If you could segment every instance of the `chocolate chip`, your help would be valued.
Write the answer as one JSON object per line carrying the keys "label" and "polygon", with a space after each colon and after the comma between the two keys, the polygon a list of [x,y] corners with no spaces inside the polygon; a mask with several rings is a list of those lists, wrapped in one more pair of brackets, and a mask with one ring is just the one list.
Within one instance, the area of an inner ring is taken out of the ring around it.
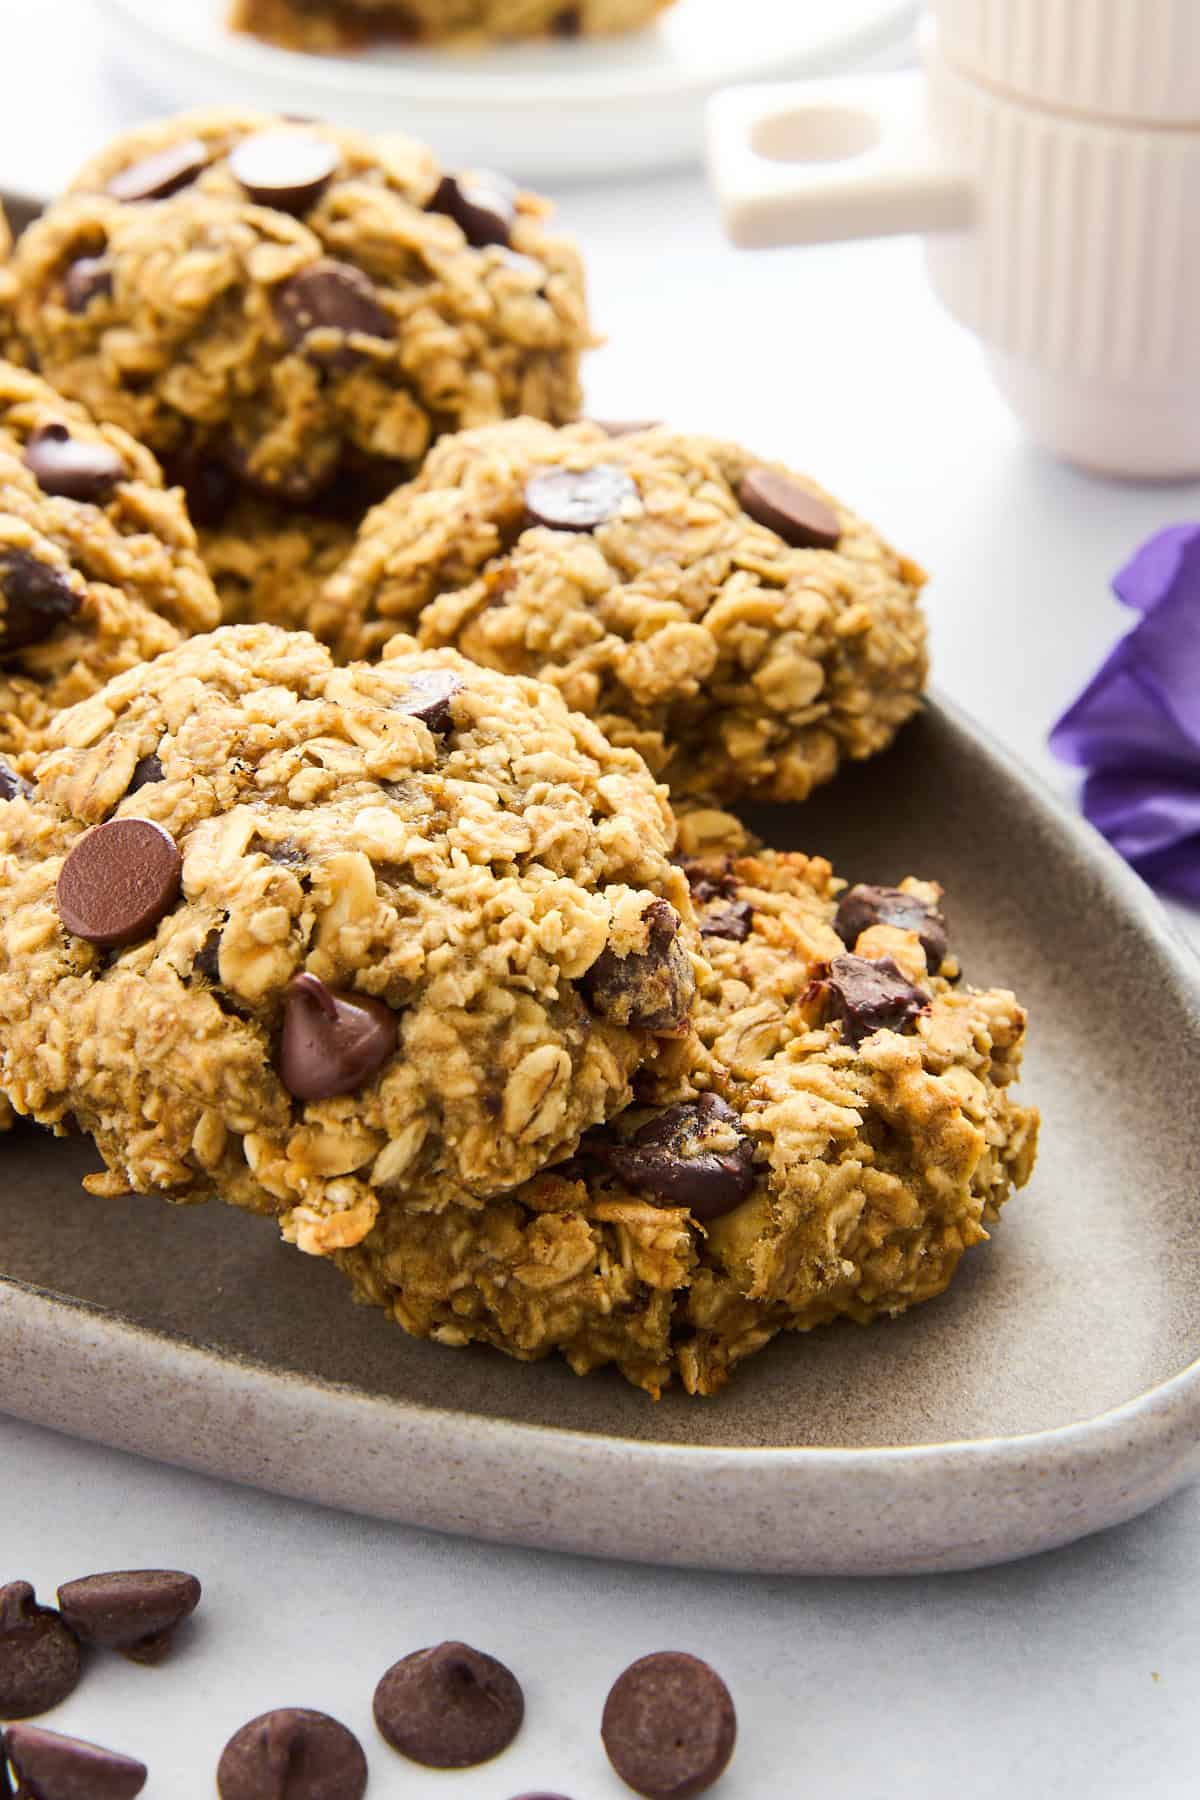
{"label": "chocolate chip", "polygon": [[747,901],[735,900],[729,904],[706,914],[700,922],[700,936],[727,939],[743,943],[750,935],[753,921],[753,908]]}
{"label": "chocolate chip", "polygon": [[[388,340],[394,338],[396,329],[392,316],[381,306],[373,282],[354,265],[325,257],[289,278],[274,291],[274,309],[286,339],[293,348],[304,346],[309,335],[318,331],[337,331],[346,339],[358,335]],[[334,349],[322,349],[313,359],[332,369],[346,369],[359,359],[361,353],[347,341]]]}
{"label": "chocolate chip", "polygon": [[727,1768],[735,1747],[737,1724],[733,1702],[725,1683],[707,1663],[685,1653],[665,1652],[643,1657],[624,1672],[611,1689],[604,1708],[601,1733],[609,1759],[620,1778],[646,1800],[690,1800],[708,1790]]}
{"label": "chocolate chip", "polygon": [[208,932],[193,962],[193,972],[198,973],[215,984],[220,983],[220,971],[219,962],[222,934],[220,930],[214,928]]}
{"label": "chocolate chip", "polygon": [[892,958],[867,959],[854,955],[844,955],[832,961],[826,984],[830,997],[832,1017],[842,1020],[844,1041],[856,1047],[878,1030],[888,1029],[901,1031],[928,1008],[929,995],[907,980]]}
{"label": "chocolate chip", "polygon": [[262,1715],[241,1728],[227,1743],[218,1764],[217,1783],[222,1800],[361,1800],[369,1779],[366,1758],[358,1739],[343,1725],[323,1712],[285,1707]]}
{"label": "chocolate chip", "polygon": [[5,1734],[5,1752],[16,1776],[20,1800],[104,1800],[133,1800],[143,1789],[148,1773],[144,1763],[94,1744],[27,1725],[9,1726]]}
{"label": "chocolate chip", "polygon": [[113,290],[112,265],[103,257],[81,257],[70,266],[64,279],[64,298],[67,309],[74,314],[83,314],[95,299],[111,297]]}
{"label": "chocolate chip", "polygon": [[131,795],[150,785],[158,784],[165,779],[165,772],[161,761],[155,752],[138,759],[126,791],[126,795]]}
{"label": "chocolate chip", "polygon": [[21,798],[27,798],[33,794],[33,786],[19,776],[4,759],[0,757],[0,802],[8,802]]}
{"label": "chocolate chip", "polygon": [[449,669],[416,670],[408,678],[408,690],[396,704],[400,710],[422,721],[435,734],[447,734],[453,727],[451,701],[464,688],[461,680]]}
{"label": "chocolate chip", "polygon": [[516,216],[517,186],[504,176],[488,170],[470,170],[444,176],[426,209],[452,218],[460,227],[471,247],[482,248],[489,245],[508,246]]}
{"label": "chocolate chip", "polygon": [[395,1051],[399,1032],[396,1014],[384,1003],[361,995],[333,989],[307,971],[294,977],[287,991],[279,1063],[280,1077],[287,1091],[300,1100],[317,1100],[352,1092],[378,1070]]}
{"label": "chocolate chip", "polygon": [[684,946],[678,941],[679,917],[666,900],[654,900],[642,916],[649,920],[648,949],[621,956],[608,947],[581,979],[581,988],[595,1011],[621,1025],[659,1032],[675,1031],[685,1023],[695,990],[694,972]]}
{"label": "chocolate chip", "polygon": [[861,933],[879,923],[916,933],[924,951],[929,972],[936,974],[946,957],[948,946],[946,923],[941,911],[915,895],[893,887],[859,884],[846,891],[840,898],[834,923],[835,930],[849,949],[853,950]]}
{"label": "chocolate chip", "polygon": [[637,434],[657,428],[662,422],[658,420],[622,420],[594,419],[590,421],[610,438],[614,439]]}
{"label": "chocolate chip", "polygon": [[110,179],[105,190],[111,198],[128,203],[166,198],[192,183],[208,166],[210,155],[207,146],[199,139],[190,139],[167,147],[139,161]]}
{"label": "chocolate chip", "polygon": [[831,507],[797,481],[770,468],[757,467],[750,470],[741,484],[739,498],[742,509],[758,522],[773,531],[791,546],[827,549],[835,549],[841,538],[841,523]]}
{"label": "chocolate chip", "polygon": [[101,504],[109,498],[117,485],[128,478],[128,469],[116,452],[102,442],[73,438],[65,425],[56,423],[45,426],[33,434],[27,442],[23,459],[45,493],[53,496]]}
{"label": "chocolate chip", "polygon": [[75,1689],[80,1677],[80,1652],[78,1642],[55,1610],[38,1606],[33,1587],[18,1580],[0,1588],[0,1719],[20,1719],[46,1712],[59,1704]]}
{"label": "chocolate chip", "polygon": [[[718,1096],[707,1092],[696,1099],[671,1106],[624,1139],[609,1131],[595,1133],[585,1141],[585,1152],[598,1156],[630,1186],[650,1195],[663,1205],[686,1208],[703,1224],[732,1211],[748,1197],[754,1185],[753,1142],[742,1130],[736,1113]],[[711,1140],[716,1130],[727,1136],[729,1126],[735,1130],[737,1142],[732,1148],[712,1148]]]}
{"label": "chocolate chip", "polygon": [[526,510],[532,522],[552,529],[576,532],[588,532],[619,516],[626,506],[640,498],[636,485],[623,469],[611,465],[601,464],[585,470],[541,469],[532,475],[526,485],[524,496]]}
{"label": "chocolate chip", "polygon": [[57,900],[60,919],[68,932],[100,947],[120,948],[149,937],[178,900],[183,862],[173,839],[161,825],[137,818],[121,818],[96,826],[79,839],[66,858],[58,877]]}
{"label": "chocolate chip", "polygon": [[332,140],[297,130],[273,129],[254,134],[239,143],[228,158],[233,175],[256,203],[292,214],[300,214],[318,201],[339,167],[340,155]]}
{"label": "chocolate chip", "polygon": [[391,1746],[413,1761],[432,1768],[455,1769],[472,1767],[496,1757],[514,1741],[524,1718],[524,1697],[519,1682],[503,1664],[461,1643],[449,1642],[406,1656],[386,1672],[376,1688],[373,1711],[380,1732]]}
{"label": "chocolate chip", "polygon": [[104,1573],[78,1579],[58,1588],[58,1603],[63,1618],[84,1644],[117,1651],[137,1663],[157,1662],[166,1654],[175,1628],[194,1611],[201,1597],[201,1585],[195,1577],[181,1571],[145,1570]]}
{"label": "chocolate chip", "polygon": [[238,494],[238,480],[228,468],[201,449],[193,447],[167,460],[167,473],[173,485],[183,486],[192,523],[202,527],[214,527],[220,524],[231,508]]}
{"label": "chocolate chip", "polygon": [[729,858],[725,858],[721,867],[708,862],[681,862],[693,899],[699,904],[703,905],[718,897],[729,899],[736,897],[738,890],[738,882],[731,869]]}
{"label": "chocolate chip", "polygon": [[51,635],[58,625],[78,612],[81,601],[64,574],[26,551],[11,549],[0,552],[0,657],[43,641]]}

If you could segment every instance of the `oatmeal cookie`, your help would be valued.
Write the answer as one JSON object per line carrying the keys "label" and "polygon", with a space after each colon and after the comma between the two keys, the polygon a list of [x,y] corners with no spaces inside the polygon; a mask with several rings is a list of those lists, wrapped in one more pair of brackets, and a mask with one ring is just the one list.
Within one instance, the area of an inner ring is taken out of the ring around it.
{"label": "oatmeal cookie", "polygon": [[891,550],[873,530],[806,480],[760,464],[736,446],[660,428],[614,436],[594,423],[555,428],[527,419],[449,437],[434,448],[418,477],[367,516],[354,552],[330,582],[309,626],[343,657],[375,654],[394,628],[412,629],[427,646],[453,644],[478,662],[551,681],[571,706],[593,716],[614,741],[635,747],[674,790],[797,801],[834,774],[840,759],[877,752],[917,709],[927,667],[918,568]]}
{"label": "oatmeal cookie", "polygon": [[356,538],[353,526],[336,518],[301,512],[248,496],[239,500],[217,525],[198,528],[200,552],[218,593],[224,623],[265,622],[305,630],[321,599],[326,582],[346,558]]}
{"label": "oatmeal cookie", "polygon": [[573,1150],[581,1132],[625,1104],[638,1065],[682,1055],[699,951],[686,879],[670,858],[675,828],[663,794],[634,753],[618,750],[543,685],[476,668],[451,651],[395,654],[386,666],[338,668],[312,637],[263,625],[220,628],[122,676],[54,721],[32,793],[19,788],[0,807],[0,1089],[18,1112],[58,1129],[71,1114],[95,1139],[111,1174],[93,1181],[97,1192],[156,1191],[177,1202],[214,1196],[280,1217],[286,1237],[315,1254],[356,1244],[388,1205],[469,1210]]}
{"label": "oatmeal cookie", "polygon": [[444,172],[428,148],[397,134],[383,137],[229,110],[187,115],[133,131],[114,142],[82,170],[71,193],[22,236],[15,253],[19,327],[54,385],[147,443],[199,500],[198,518],[241,487],[291,505],[307,506],[339,482],[378,499],[414,468],[438,434],[525,411],[554,421],[574,416],[579,404],[578,359],[591,340],[581,262],[573,245],[547,229],[548,203],[488,172]]}
{"label": "oatmeal cookie", "polygon": [[231,26],[288,49],[319,53],[359,47],[381,41],[474,45],[549,35],[566,38],[627,32],[648,24],[672,0],[492,0],[234,0]]}
{"label": "oatmeal cookie", "polygon": [[711,971],[695,1007],[702,1053],[673,1094],[666,1085],[584,1139],[577,1156],[471,1216],[456,1208],[432,1218],[390,1209],[360,1246],[338,1257],[361,1298],[385,1307],[407,1331],[452,1345],[483,1341],[527,1361],[560,1351],[579,1374],[609,1362],[655,1396],[676,1376],[693,1395],[716,1392],[736,1364],[785,1329],[805,1330],[842,1316],[862,1323],[898,1313],[945,1290],[966,1248],[985,1239],[1011,1189],[1027,1181],[1036,1151],[1037,1115],[1009,1094],[1021,1062],[1026,1016],[1011,992],[960,987],[935,885],[908,879],[899,889],[845,888],[822,859],[768,851],[720,854],[721,823],[712,815],[688,821],[707,854],[687,864]]}
{"label": "oatmeal cookie", "polygon": [[0,749],[20,756],[34,750],[55,713],[95,693],[111,677],[174,646],[187,634],[210,630],[218,621],[217,599],[200,559],[181,493],[166,489],[156,460],[121,429],[95,425],[82,408],[64,400],[33,374],[0,362]]}

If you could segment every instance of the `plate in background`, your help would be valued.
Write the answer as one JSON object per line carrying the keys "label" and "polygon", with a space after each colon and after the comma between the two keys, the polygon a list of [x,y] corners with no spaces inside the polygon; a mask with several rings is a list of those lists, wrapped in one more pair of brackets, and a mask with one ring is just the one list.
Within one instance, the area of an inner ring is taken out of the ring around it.
{"label": "plate in background", "polygon": [[407,1339],[381,1314],[351,1306],[338,1272],[281,1245],[270,1222],[214,1206],[177,1210],[151,1199],[91,1200],[77,1184],[94,1159],[84,1146],[21,1130],[0,1145],[0,1408],[74,1434],[294,1496],[458,1534],[658,1563],[778,1572],[882,1574],[979,1566],[1062,1544],[1143,1511],[1200,1469],[1200,1127],[1194,1092],[1200,1052],[1200,967],[1148,891],[1097,836],[963,718],[937,704],[885,756],[848,770],[804,808],[778,809],[756,821],[776,842],[828,853],[850,879],[894,880],[911,870],[943,879],[954,942],[972,981],[1012,983],[1031,1010],[1025,1095],[1044,1109],[1043,1151],[1031,1186],[1010,1201],[990,1243],[971,1252],[949,1293],[897,1320],[863,1330],[848,1323],[775,1341],[710,1402],[671,1393],[656,1406],[609,1371],[578,1379],[560,1362],[523,1366],[483,1350],[452,1351]]}
{"label": "plate in background", "polygon": [[100,0],[111,26],[107,43],[174,106],[239,105],[318,116],[368,129],[401,129],[431,142],[449,165],[495,164],[520,177],[555,184],[685,164],[700,157],[705,99],[717,89],[735,82],[823,74],[893,52],[906,43],[918,10],[914,0],[680,0],[653,28],[625,37],[513,45],[480,54],[388,47],[344,56],[311,56],[267,46],[225,28],[230,0]]}

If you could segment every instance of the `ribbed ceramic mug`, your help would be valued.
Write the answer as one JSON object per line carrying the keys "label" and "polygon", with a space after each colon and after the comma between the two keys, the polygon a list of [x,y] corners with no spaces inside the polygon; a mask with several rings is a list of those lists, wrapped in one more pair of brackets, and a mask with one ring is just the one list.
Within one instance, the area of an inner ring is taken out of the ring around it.
{"label": "ribbed ceramic mug", "polygon": [[922,73],[730,90],[711,103],[709,164],[727,228],[736,243],[751,248],[913,232],[924,233],[932,284],[951,312],[980,337],[996,382],[1035,439],[1072,462],[1122,478],[1170,478],[1200,474],[1200,0],[939,0],[924,32]]}

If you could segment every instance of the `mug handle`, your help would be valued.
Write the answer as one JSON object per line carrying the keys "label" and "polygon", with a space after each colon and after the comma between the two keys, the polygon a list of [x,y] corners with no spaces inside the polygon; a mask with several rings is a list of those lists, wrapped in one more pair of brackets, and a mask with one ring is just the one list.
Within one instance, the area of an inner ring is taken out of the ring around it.
{"label": "mug handle", "polygon": [[971,224],[975,201],[969,175],[945,162],[932,146],[926,123],[925,80],[918,70],[893,74],[734,88],[713,96],[708,108],[707,153],[709,172],[727,234],[737,246],[749,249],[962,229]]}

